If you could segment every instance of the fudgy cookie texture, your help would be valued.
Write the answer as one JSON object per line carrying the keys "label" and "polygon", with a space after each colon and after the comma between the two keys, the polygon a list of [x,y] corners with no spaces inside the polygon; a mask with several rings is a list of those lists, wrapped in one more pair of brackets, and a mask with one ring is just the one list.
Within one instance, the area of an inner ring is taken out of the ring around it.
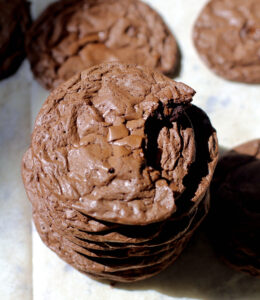
{"label": "fudgy cookie texture", "polygon": [[175,39],[157,12],[144,3],[138,0],[65,0],[52,3],[35,22],[28,36],[27,43],[27,51],[32,71],[39,82],[48,89],[55,87],[77,73],[96,64],[113,61],[119,61],[149,66],[167,74],[174,72],[178,61],[178,49]]}
{"label": "fudgy cookie texture", "polygon": [[193,233],[207,214],[209,207],[209,185],[217,162],[218,152],[216,133],[205,113],[191,103],[194,90],[184,84],[176,82],[153,70],[146,67],[124,64],[114,62],[95,66],[76,75],[51,92],[37,116],[30,146],[23,159],[22,175],[28,197],[33,207],[33,216],[36,227],[44,243],[70,264],[82,272],[100,279],[107,279],[126,282],[140,280],[156,274],[173,262],[182,251]]}
{"label": "fudgy cookie texture", "polygon": [[260,0],[211,0],[202,11],[195,24],[193,34],[194,43],[200,56],[207,65],[211,69],[217,74],[229,80],[248,83],[260,83]]}
{"label": "fudgy cookie texture", "polygon": [[251,275],[260,276],[260,212],[259,208],[260,194],[260,139],[243,144],[235,148],[227,153],[220,161],[217,167],[212,186],[212,206],[209,221],[211,226],[209,233],[219,254],[230,265],[236,269],[250,273]]}
{"label": "fudgy cookie texture", "polygon": [[29,29],[31,22],[29,6],[29,2],[25,0],[14,0],[10,1],[6,0],[0,0],[0,79],[3,79],[11,75],[16,72],[19,67],[25,56],[25,32]]}

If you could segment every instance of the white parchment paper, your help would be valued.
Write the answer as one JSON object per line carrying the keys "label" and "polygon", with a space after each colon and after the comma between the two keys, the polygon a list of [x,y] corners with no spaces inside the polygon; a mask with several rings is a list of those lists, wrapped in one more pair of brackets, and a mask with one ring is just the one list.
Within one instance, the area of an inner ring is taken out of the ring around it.
{"label": "white parchment paper", "polygon": [[[175,264],[156,277],[137,283],[129,285],[123,284],[110,285],[97,282],[81,274],[62,261],[42,243],[31,223],[31,208],[26,198],[21,181],[20,172],[21,158],[30,141],[30,134],[37,113],[48,93],[40,87],[32,77],[27,60],[25,61],[17,74],[6,80],[0,82],[0,299],[57,300],[83,299],[92,300],[132,300],[201,299],[206,300],[244,299],[249,300],[260,299],[260,280],[230,269],[217,259],[207,239],[202,232],[198,233],[183,254]],[[194,88],[198,92],[194,98],[194,103],[204,109],[210,117],[213,124],[217,130],[220,144],[223,148],[229,148],[243,142],[260,136],[260,85],[249,85],[229,82],[214,75],[200,60],[193,46],[191,38],[192,26],[200,10],[207,1],[203,0],[147,0],[163,17],[175,35],[179,44],[182,56],[182,63],[180,75],[175,79],[183,82]],[[34,18],[52,1],[42,0],[32,0],[32,8]]]}

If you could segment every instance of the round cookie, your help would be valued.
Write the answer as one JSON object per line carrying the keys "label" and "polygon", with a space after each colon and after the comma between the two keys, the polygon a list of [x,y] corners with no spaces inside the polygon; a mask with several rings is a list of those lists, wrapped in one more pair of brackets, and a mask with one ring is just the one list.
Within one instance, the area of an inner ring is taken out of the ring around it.
{"label": "round cookie", "polygon": [[[186,188],[182,181],[188,173],[195,159],[195,151],[191,127],[183,136],[176,126],[171,125],[182,111],[190,102],[194,93],[192,89],[181,83],[177,83],[157,72],[147,68],[115,63],[110,63],[93,67],[76,76],[52,92],[44,104],[37,117],[32,137],[32,152],[33,174],[38,184],[38,192],[42,198],[47,199],[53,194],[61,200],[71,204],[72,208],[98,220],[127,225],[147,225],[165,220],[176,211],[175,198],[179,197]],[[159,143],[157,151],[162,154],[158,166],[153,164],[148,153],[154,154],[156,145],[150,144],[151,138],[145,131],[153,132],[149,129],[152,116],[158,129],[162,129],[157,134]],[[208,187],[207,183],[201,189],[205,193]],[[169,165],[167,158],[170,154],[172,158]],[[168,125],[168,115],[171,120]]]}
{"label": "round cookie", "polygon": [[199,54],[208,67],[213,70],[216,74],[229,80],[248,83],[260,83],[260,4],[259,0],[212,0],[203,9],[194,26],[193,35],[194,44],[197,49]]}
{"label": "round cookie", "polygon": [[259,242],[260,238],[260,212],[259,208],[260,194],[260,139],[243,144],[235,148],[224,155],[220,161],[216,169],[215,177],[212,184],[212,207],[210,211],[209,221],[211,226],[209,233],[219,254],[230,265],[236,269],[250,273],[251,275],[260,276],[260,246]]}
{"label": "round cookie", "polygon": [[19,67],[23,60],[25,56],[25,34],[29,27],[31,23],[29,2],[25,0],[11,0],[13,1],[0,0],[0,79],[3,79],[15,73]]}
{"label": "round cookie", "polygon": [[178,62],[178,51],[175,39],[160,16],[146,4],[138,0],[63,0],[51,4],[34,23],[27,38],[27,52],[33,73],[42,86],[48,89],[55,87],[75,74],[87,68],[100,63],[115,61],[145,65],[156,69],[166,74],[173,74]]}

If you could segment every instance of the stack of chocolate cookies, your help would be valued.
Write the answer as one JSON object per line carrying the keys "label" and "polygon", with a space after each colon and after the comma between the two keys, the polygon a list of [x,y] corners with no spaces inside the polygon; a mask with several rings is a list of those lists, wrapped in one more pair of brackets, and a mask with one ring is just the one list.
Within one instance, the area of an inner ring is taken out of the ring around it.
{"label": "stack of chocolate cookies", "polygon": [[52,92],[44,104],[37,117],[30,147],[23,158],[23,178],[27,194],[33,206],[33,216],[36,227],[44,243],[63,259],[82,272],[99,279],[107,279],[124,282],[141,280],[156,274],[172,263],[180,254],[194,232],[208,212],[209,204],[209,186],[217,160],[218,150],[216,134],[204,112],[190,103],[195,92],[188,86],[176,82],[149,68],[117,63],[109,63],[90,68],[75,76]]}

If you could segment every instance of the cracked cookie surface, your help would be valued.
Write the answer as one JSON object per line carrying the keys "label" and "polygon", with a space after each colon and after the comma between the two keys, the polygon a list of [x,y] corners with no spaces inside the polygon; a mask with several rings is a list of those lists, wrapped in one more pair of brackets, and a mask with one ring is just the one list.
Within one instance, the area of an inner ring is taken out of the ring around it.
{"label": "cracked cookie surface", "polygon": [[199,54],[208,67],[217,74],[229,80],[248,83],[260,83],[260,4],[259,0],[212,0],[203,9],[194,26],[193,35],[194,42]]}
{"label": "cracked cookie surface", "polygon": [[27,51],[33,73],[40,83],[47,89],[51,89],[77,73],[91,66],[106,62],[115,61],[145,65],[156,69],[166,74],[173,73],[178,62],[178,51],[175,39],[160,16],[146,4],[138,0],[63,0],[50,5],[35,22],[27,38]]}

